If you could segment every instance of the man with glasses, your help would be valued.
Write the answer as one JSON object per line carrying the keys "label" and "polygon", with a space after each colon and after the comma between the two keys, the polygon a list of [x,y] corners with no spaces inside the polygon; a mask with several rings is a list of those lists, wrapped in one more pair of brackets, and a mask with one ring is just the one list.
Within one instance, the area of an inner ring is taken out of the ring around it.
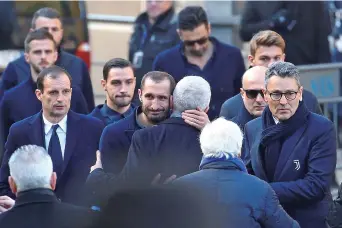
{"label": "man with glasses", "polygon": [[210,36],[211,32],[211,28],[206,13],[202,7],[198,6],[189,6],[180,11],[178,18],[178,33],[182,42],[176,46],[159,54],[156,58],[153,65],[153,70],[166,72],[173,76],[177,82],[187,75],[197,75],[202,77],[208,81],[211,87],[212,93],[212,98],[208,115],[211,120],[218,117],[221,106],[225,100],[239,93],[241,85],[241,78],[245,70],[244,62],[240,50],[232,45],[225,44]]}
{"label": "man with glasses", "polygon": [[320,228],[327,227],[325,221],[331,201],[330,187],[336,164],[336,135],[333,123],[325,117],[315,114],[309,111],[303,101],[303,88],[300,83],[298,68],[289,62],[274,62],[265,73],[265,86],[264,97],[268,105],[260,117],[248,122],[245,126],[245,134],[243,150],[245,162],[250,173],[269,183],[278,196],[280,202],[288,214],[299,223],[302,228]]}
{"label": "man with glasses", "polygon": [[239,125],[239,126],[243,132],[246,123],[255,118],[261,116],[266,104],[264,97],[263,91],[265,87],[265,73],[267,68],[263,66],[255,66],[255,67],[248,69],[245,73],[242,78],[242,87],[240,90],[240,95],[243,101],[243,105],[238,112],[238,115],[230,120],[234,122]]}

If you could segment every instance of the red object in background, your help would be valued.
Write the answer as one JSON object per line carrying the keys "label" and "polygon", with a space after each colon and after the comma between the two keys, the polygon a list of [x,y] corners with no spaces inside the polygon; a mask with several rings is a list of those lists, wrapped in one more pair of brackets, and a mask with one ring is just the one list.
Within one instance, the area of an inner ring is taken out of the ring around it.
{"label": "red object in background", "polygon": [[79,57],[84,60],[90,72],[91,60],[91,53],[90,46],[88,42],[82,42],[78,47],[76,50],[75,55]]}

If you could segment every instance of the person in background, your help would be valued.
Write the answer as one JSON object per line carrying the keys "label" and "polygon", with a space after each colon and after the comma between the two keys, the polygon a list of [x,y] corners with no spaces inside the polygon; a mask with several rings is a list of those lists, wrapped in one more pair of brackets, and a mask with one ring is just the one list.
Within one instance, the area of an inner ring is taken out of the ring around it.
{"label": "person in background", "polygon": [[208,113],[209,119],[213,119],[219,116],[220,109],[224,101],[240,92],[241,84],[241,78],[245,70],[244,63],[241,52],[238,48],[224,43],[211,36],[211,27],[205,10],[199,6],[189,6],[180,11],[178,18],[178,33],[182,42],[176,46],[159,54],[154,61],[153,70],[162,71],[166,72],[173,76],[177,82],[187,75],[197,75],[202,77],[208,81],[212,90],[212,97]]}
{"label": "person in background", "polygon": [[140,87],[142,78],[146,73],[152,70],[152,65],[155,58],[159,53],[174,46],[179,43],[180,40],[176,31],[177,27],[177,17],[174,6],[175,2],[172,0],[146,0],[146,11],[139,15],[134,22],[134,29],[129,42],[129,61],[133,64],[134,72],[136,79],[135,102],[139,103],[137,91]]}
{"label": "person in background", "polygon": [[106,98],[105,103],[97,106],[89,115],[97,118],[101,120],[106,125],[117,122],[133,113],[135,106],[131,103],[133,98],[136,81],[131,63],[125,59],[119,58],[115,58],[106,62],[103,68],[103,79],[101,80],[101,84],[106,94]]}
{"label": "person in background", "polygon": [[[35,12],[32,19],[30,32],[36,29],[45,28],[50,32],[54,39],[57,46],[57,51],[58,53],[55,65],[59,66],[65,69],[71,75],[74,87],[79,87],[87,103],[87,110],[93,110],[95,105],[92,85],[88,69],[86,63],[78,57],[63,51],[60,46],[63,38],[63,27],[61,15],[56,9],[44,7]],[[8,64],[2,75],[0,83],[0,100],[1,100],[5,91],[28,79],[30,74],[30,67],[24,56],[22,56]]]}

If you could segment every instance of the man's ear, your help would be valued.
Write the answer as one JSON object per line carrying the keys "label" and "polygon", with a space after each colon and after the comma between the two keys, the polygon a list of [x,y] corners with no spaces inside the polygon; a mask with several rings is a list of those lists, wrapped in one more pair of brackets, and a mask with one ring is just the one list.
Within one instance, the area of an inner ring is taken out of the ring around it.
{"label": "man's ear", "polygon": [[174,106],[173,101],[173,96],[171,95],[169,99],[170,100],[169,105],[170,103],[169,108],[171,110],[172,110]]}
{"label": "man's ear", "polygon": [[142,93],[141,89],[138,89],[138,94],[140,102],[142,102]]}
{"label": "man's ear", "polygon": [[51,176],[50,183],[51,189],[54,190],[55,190],[56,186],[57,178],[57,176],[55,172],[53,172]]}
{"label": "man's ear", "polygon": [[248,55],[248,59],[249,65],[253,67],[254,65],[254,57],[252,55]]}
{"label": "man's ear", "polygon": [[17,192],[17,187],[14,180],[12,176],[9,176],[8,178],[8,182],[11,190],[13,194],[15,194],[16,196]]}
{"label": "man's ear", "polygon": [[300,95],[299,100],[302,101],[303,99],[302,95],[303,97],[303,86],[301,86],[299,90],[300,91]]}
{"label": "man's ear", "polygon": [[106,90],[106,80],[102,79],[101,80],[101,84],[104,90],[105,92]]}
{"label": "man's ear", "polygon": [[29,57],[28,53],[25,52],[24,54],[25,60],[28,64],[29,62]]}
{"label": "man's ear", "polygon": [[37,89],[36,88],[35,92],[37,99],[41,101],[41,98],[42,94],[41,90]]}
{"label": "man's ear", "polygon": [[241,87],[240,90],[240,94],[243,98],[244,91]]}

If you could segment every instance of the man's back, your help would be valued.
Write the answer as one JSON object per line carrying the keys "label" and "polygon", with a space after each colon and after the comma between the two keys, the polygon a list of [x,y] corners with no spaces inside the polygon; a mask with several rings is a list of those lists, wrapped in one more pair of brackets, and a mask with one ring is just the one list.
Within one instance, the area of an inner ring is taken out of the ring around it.
{"label": "man's back", "polygon": [[17,228],[29,227],[40,228],[80,228],[87,227],[90,225],[95,214],[90,210],[72,205],[61,203],[53,193],[51,190],[45,189],[37,189],[21,192],[19,193],[14,207],[10,210],[4,213],[0,214],[0,227]]}
{"label": "man's back", "polygon": [[121,174],[124,179],[129,180],[136,178],[147,183],[153,179],[153,177],[159,173],[162,175],[162,179],[170,177],[172,175],[182,176],[192,172],[197,171],[202,157],[201,151],[198,139],[199,132],[197,129],[186,124],[183,119],[171,117],[157,126],[136,131],[133,136],[131,146],[128,155],[127,162]]}

